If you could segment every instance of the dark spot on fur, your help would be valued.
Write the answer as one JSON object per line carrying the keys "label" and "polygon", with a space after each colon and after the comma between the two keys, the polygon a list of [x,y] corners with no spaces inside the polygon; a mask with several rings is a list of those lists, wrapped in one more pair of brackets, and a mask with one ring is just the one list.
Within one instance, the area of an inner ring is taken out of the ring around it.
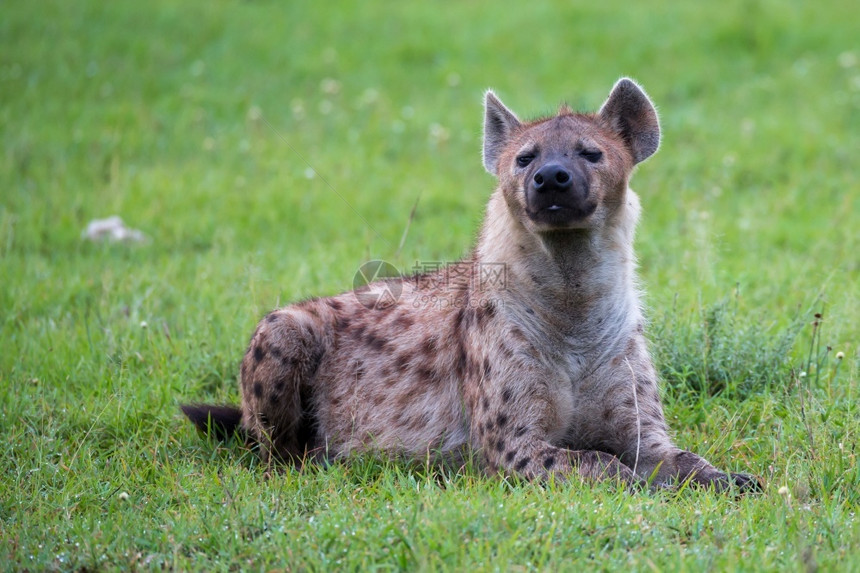
{"label": "dark spot on fur", "polygon": [[397,356],[395,360],[395,369],[400,372],[404,371],[407,367],[410,361],[410,355],[404,353]]}
{"label": "dark spot on fur", "polygon": [[373,402],[374,406],[379,407],[385,400],[385,396],[379,394],[374,397]]}
{"label": "dark spot on fur", "polygon": [[632,338],[628,340],[625,351],[628,355],[634,353],[637,348],[637,343],[636,339]]}
{"label": "dark spot on fur", "polygon": [[510,334],[512,338],[520,342],[526,342],[526,338],[522,331],[519,328],[515,327],[511,329]]}
{"label": "dark spot on fur", "polygon": [[501,395],[502,400],[505,404],[509,403],[512,398],[512,390],[509,388],[505,388],[502,393],[502,397]]}
{"label": "dark spot on fur", "polygon": [[602,416],[603,420],[609,420],[612,418],[613,414],[613,409],[608,407],[603,410]]}
{"label": "dark spot on fur", "polygon": [[500,438],[496,443],[495,446],[496,451],[501,452],[504,450],[505,442],[503,441],[505,440]]}
{"label": "dark spot on fur", "polygon": [[497,419],[497,423],[499,427],[500,428],[504,428],[507,423],[508,419],[507,415],[502,413],[498,415]]}
{"label": "dark spot on fur", "polygon": [[272,345],[269,350],[272,356],[278,360],[280,360],[279,361],[283,359],[283,353],[282,348],[276,345]]}
{"label": "dark spot on fur", "polygon": [[514,436],[518,438],[523,436],[524,435],[525,435],[528,430],[528,426],[519,426],[515,431]]}
{"label": "dark spot on fur", "polygon": [[486,396],[482,397],[481,402],[482,410],[486,412],[489,408],[489,402],[488,398]]}
{"label": "dark spot on fur", "polygon": [[263,394],[263,385],[259,382],[255,382],[253,386],[253,392],[256,398],[261,398]]}
{"label": "dark spot on fur", "polygon": [[261,346],[261,345],[257,344],[254,348],[253,354],[255,362],[259,362],[264,358],[265,354],[265,352]]}
{"label": "dark spot on fur", "polygon": [[430,368],[426,366],[422,366],[417,369],[416,374],[420,381],[425,384],[433,381],[434,377],[434,371]]}
{"label": "dark spot on fur", "polygon": [[474,360],[469,360],[468,365],[468,376],[475,378],[480,378],[481,374],[481,366],[478,361]]}
{"label": "dark spot on fur", "polygon": [[270,323],[274,322],[279,319],[279,314],[276,310],[272,312],[268,313],[265,318],[266,322]]}
{"label": "dark spot on fur", "polygon": [[349,328],[351,321],[348,316],[338,316],[336,320],[337,327],[344,330]]}
{"label": "dark spot on fur", "polygon": [[527,456],[522,458],[516,463],[515,468],[517,471],[521,471],[531,462],[530,457]]}
{"label": "dark spot on fur", "polygon": [[368,332],[363,341],[374,350],[377,351],[381,351],[387,346],[387,342],[382,338],[373,333]]}
{"label": "dark spot on fur", "polygon": [[428,354],[432,354],[436,352],[438,344],[438,340],[437,336],[434,335],[426,337],[422,343],[421,349],[423,353]]}
{"label": "dark spot on fur", "polygon": [[352,332],[355,338],[359,339],[363,339],[365,334],[365,330],[366,328],[364,324],[360,323],[352,328]]}
{"label": "dark spot on fur", "polygon": [[543,464],[544,468],[548,470],[554,465],[555,461],[555,460],[554,456],[550,455],[544,459]]}
{"label": "dark spot on fur", "polygon": [[489,319],[493,317],[495,313],[495,309],[492,302],[488,302],[477,307],[474,311],[476,322],[479,327],[483,327]]}
{"label": "dark spot on fur", "polygon": [[465,377],[468,366],[468,355],[465,346],[461,338],[458,342],[458,347],[456,369],[460,377]]}
{"label": "dark spot on fur", "polygon": [[341,302],[335,299],[330,298],[325,301],[328,306],[334,310],[337,311],[341,310],[343,306]]}
{"label": "dark spot on fur", "polygon": [[412,326],[414,322],[411,316],[407,314],[403,313],[398,315],[393,322],[394,326],[402,330],[408,330]]}
{"label": "dark spot on fur", "polygon": [[508,463],[512,462],[516,454],[516,452],[512,450],[508,451],[505,455],[505,461]]}
{"label": "dark spot on fur", "polygon": [[280,380],[275,383],[274,387],[275,391],[279,393],[283,391],[285,384],[283,380]]}
{"label": "dark spot on fur", "polygon": [[528,307],[527,309],[526,307],[526,313],[530,315],[534,315],[535,313],[535,312],[532,308]]}

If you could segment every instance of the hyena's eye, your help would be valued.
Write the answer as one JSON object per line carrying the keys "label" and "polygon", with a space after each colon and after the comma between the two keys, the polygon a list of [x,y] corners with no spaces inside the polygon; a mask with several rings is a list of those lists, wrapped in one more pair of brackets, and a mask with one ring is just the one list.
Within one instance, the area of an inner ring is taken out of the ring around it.
{"label": "hyena's eye", "polygon": [[517,157],[516,160],[518,167],[523,168],[527,166],[534,160],[535,156],[532,154],[524,154]]}
{"label": "hyena's eye", "polygon": [[584,149],[579,154],[588,161],[592,163],[596,163],[600,161],[603,155],[603,153],[599,150]]}

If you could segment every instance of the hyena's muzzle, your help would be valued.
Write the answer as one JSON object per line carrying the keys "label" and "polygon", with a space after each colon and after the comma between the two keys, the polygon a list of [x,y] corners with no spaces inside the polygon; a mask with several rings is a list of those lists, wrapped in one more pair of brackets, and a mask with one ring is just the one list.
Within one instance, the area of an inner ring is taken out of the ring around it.
{"label": "hyena's muzzle", "polygon": [[587,160],[580,157],[571,158],[565,155],[559,154],[540,162],[536,162],[531,172],[526,175],[525,186],[527,214],[535,222],[553,226],[566,227],[591,215],[597,209],[597,202],[589,192],[591,184],[589,173],[580,163]]}

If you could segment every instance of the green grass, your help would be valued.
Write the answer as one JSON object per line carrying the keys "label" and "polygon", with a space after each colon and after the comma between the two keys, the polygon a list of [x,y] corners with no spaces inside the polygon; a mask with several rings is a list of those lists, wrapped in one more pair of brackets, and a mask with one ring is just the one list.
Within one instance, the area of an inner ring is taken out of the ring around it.
{"label": "green grass", "polygon": [[[0,568],[14,570],[188,569],[665,570],[859,570],[858,380],[860,376],[860,195],[856,173],[860,134],[860,69],[855,2],[729,1],[717,4],[660,2],[416,4],[238,2],[11,2],[4,3],[0,27],[0,554]],[[356,268],[365,260],[383,257],[406,271],[417,261],[453,261],[469,248],[493,183],[480,164],[481,95],[488,85],[525,117],[553,110],[562,99],[581,109],[595,109],[621,74],[639,79],[660,107],[665,142],[632,180],[646,209],[637,244],[656,357],[665,385],[666,412],[678,442],[724,468],[756,472],[769,484],[764,495],[739,499],[698,492],[629,495],[606,486],[509,483],[472,468],[449,472],[364,459],[324,470],[270,475],[239,447],[207,444],[180,417],[176,404],[190,400],[237,401],[237,365],[257,318],[280,303],[349,288]],[[79,237],[88,220],[115,214],[152,239],[140,246],[88,244]],[[418,195],[419,205],[400,254],[397,248]]]}

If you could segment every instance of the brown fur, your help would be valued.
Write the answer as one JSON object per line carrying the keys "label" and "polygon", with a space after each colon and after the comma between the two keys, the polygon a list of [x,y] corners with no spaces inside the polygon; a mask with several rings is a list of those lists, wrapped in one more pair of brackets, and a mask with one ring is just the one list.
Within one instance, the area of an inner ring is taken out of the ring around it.
{"label": "brown fur", "polygon": [[[524,124],[491,93],[487,93],[483,164],[500,182],[489,202],[480,237],[471,259],[435,273],[399,280],[402,293],[394,304],[370,306],[354,292],[301,302],[272,312],[258,324],[241,365],[241,426],[261,447],[264,458],[299,463],[305,459],[333,459],[366,449],[413,457],[458,455],[468,448],[478,452],[488,471],[538,478],[576,474],[588,479],[616,479],[633,486],[653,477],[660,485],[679,478],[724,489],[732,482],[751,488],[756,483],[744,475],[727,476],[693,453],[682,451],[671,442],[662,411],[655,374],[643,332],[632,245],[640,202],[627,183],[634,166],[655,152],[660,142],[657,115],[644,92],[631,80],[621,79],[597,114],[576,114],[564,105],[555,116]],[[215,423],[218,413],[199,406],[188,414],[197,422]],[[502,280],[484,280],[484,264],[502,270]]]}

